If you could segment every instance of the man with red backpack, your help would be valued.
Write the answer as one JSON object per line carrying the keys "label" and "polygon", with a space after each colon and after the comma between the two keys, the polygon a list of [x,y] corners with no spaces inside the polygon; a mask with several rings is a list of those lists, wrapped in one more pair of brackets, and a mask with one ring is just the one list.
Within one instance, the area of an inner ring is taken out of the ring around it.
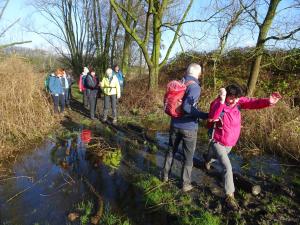
{"label": "man with red backpack", "polygon": [[[201,90],[198,79],[200,78],[201,72],[201,66],[197,64],[193,63],[188,66],[187,72],[182,81],[185,85],[178,85],[179,81],[171,81],[168,85],[168,89],[164,100],[165,112],[171,116],[169,143],[169,149],[166,155],[163,172],[163,181],[167,183],[175,155],[178,150],[178,146],[182,140],[182,146],[184,157],[184,162],[181,175],[182,185],[182,190],[185,192],[190,191],[193,187],[191,184],[191,175],[193,164],[193,158],[197,140],[198,122],[199,119],[208,119],[208,113],[205,113],[198,110],[196,106],[200,98]],[[178,99],[181,93],[184,93],[182,99]]]}

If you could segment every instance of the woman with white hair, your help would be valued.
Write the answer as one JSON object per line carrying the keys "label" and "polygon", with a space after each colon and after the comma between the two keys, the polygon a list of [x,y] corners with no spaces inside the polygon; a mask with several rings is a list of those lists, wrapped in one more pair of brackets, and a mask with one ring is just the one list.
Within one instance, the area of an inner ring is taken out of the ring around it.
{"label": "woman with white hair", "polygon": [[121,95],[119,82],[117,77],[113,74],[113,70],[109,67],[106,71],[105,75],[100,83],[100,86],[103,92],[104,96],[104,102],[103,117],[102,121],[105,122],[107,121],[108,112],[110,105],[112,109],[113,124],[117,124],[117,99],[119,99]]}

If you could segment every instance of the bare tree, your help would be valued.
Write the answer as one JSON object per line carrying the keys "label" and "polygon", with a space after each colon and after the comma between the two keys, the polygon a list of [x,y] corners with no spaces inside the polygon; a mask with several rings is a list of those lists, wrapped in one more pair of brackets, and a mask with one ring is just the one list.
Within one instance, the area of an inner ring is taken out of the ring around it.
{"label": "bare tree", "polygon": [[[246,8],[244,1],[240,0],[241,3],[248,14],[252,19],[255,23],[259,30],[259,32],[256,44],[254,60],[252,64],[247,86],[247,95],[252,95],[255,89],[258,78],[266,42],[270,40],[274,40],[278,41],[281,40],[285,40],[293,37],[296,33],[300,31],[300,27],[299,26],[290,31],[284,33],[280,33],[277,35],[272,35],[268,37],[268,34],[271,27],[273,21],[276,16],[276,12],[279,4],[282,0],[273,0],[267,1],[268,8],[263,20],[263,22],[259,22],[258,15],[258,10],[256,7],[255,0],[252,1],[253,7],[251,8]],[[288,9],[292,7],[299,7],[299,1],[298,3],[284,9]]]}
{"label": "bare tree", "polygon": [[[169,21],[164,21],[164,18],[168,9],[172,4],[170,1],[166,0],[159,1],[157,0],[141,1],[140,4],[145,5],[146,17],[144,28],[144,37],[140,37],[135,30],[126,23],[126,18],[122,15],[121,9],[132,15],[133,18],[137,16],[132,13],[123,5],[115,0],[109,0],[116,13],[121,23],[125,29],[137,43],[141,49],[143,53],[145,59],[149,70],[149,78],[148,89],[156,89],[158,85],[158,77],[159,71],[162,67],[166,63],[172,49],[178,37],[179,32],[185,20],[194,0],[190,0],[185,10],[178,23],[172,23]],[[170,29],[174,31],[174,35],[170,45],[164,58],[160,63],[160,59],[161,41],[162,31],[164,27],[168,27]],[[151,54],[149,47],[150,37],[152,37],[152,45]]]}
{"label": "bare tree", "polygon": [[225,3],[225,6],[223,1],[220,1],[216,0],[215,3],[216,11],[220,11],[219,19],[215,20],[214,22],[217,26],[219,37],[219,41],[217,50],[214,52],[213,57],[213,82],[214,90],[216,87],[216,76],[217,66],[219,62],[225,51],[225,49],[227,42],[229,36],[235,27],[240,24],[242,20],[242,16],[246,7],[244,9],[242,6],[239,1],[240,0],[232,0]]}
{"label": "bare tree", "polygon": [[87,64],[87,61],[89,57],[93,56],[94,50],[90,32],[89,31],[89,24],[87,18],[90,18],[90,0],[34,0],[33,6],[37,9],[39,13],[58,29],[54,30],[49,30],[39,31],[30,29],[35,33],[39,34],[53,46],[59,54],[63,56],[76,74],[79,74],[82,70],[82,66]]}
{"label": "bare tree", "polygon": [[[13,22],[7,26],[1,29],[0,32],[0,38],[4,38],[3,37],[6,33],[10,29],[16,24],[20,21],[20,17]],[[0,1],[0,22],[3,18],[3,15],[8,5],[9,1],[10,0],[4,0]],[[0,45],[0,49],[6,48],[9,47],[16,45],[25,44],[25,43],[29,43],[32,41],[20,41],[18,42],[14,42],[2,45]]]}

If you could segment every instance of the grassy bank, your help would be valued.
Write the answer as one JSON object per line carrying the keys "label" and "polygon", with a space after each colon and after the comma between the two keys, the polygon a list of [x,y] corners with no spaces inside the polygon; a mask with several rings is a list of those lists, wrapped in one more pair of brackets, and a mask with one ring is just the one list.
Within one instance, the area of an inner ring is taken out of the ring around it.
{"label": "grassy bank", "polygon": [[55,119],[51,113],[52,107],[51,108],[47,97],[43,90],[44,86],[44,75],[33,71],[33,66],[24,59],[14,56],[7,58],[0,58],[0,83],[1,87],[0,94],[0,115],[1,119],[0,124],[0,156],[2,160],[8,156],[13,156],[13,152],[22,151],[23,147],[46,135],[55,123]]}

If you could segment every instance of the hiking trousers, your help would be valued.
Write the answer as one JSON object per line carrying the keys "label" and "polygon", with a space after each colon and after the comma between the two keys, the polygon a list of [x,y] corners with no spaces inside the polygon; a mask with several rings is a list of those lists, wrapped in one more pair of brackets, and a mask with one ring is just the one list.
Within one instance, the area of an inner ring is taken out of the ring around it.
{"label": "hiking trousers", "polygon": [[89,94],[89,98],[90,112],[90,118],[93,119],[95,118],[96,107],[97,103],[97,95],[98,91],[96,90],[91,90]]}
{"label": "hiking trousers", "polygon": [[233,147],[227,146],[225,146],[217,142],[213,141],[212,140],[209,146],[207,161],[211,161],[212,158],[217,159],[220,163],[223,169],[224,188],[227,195],[233,194],[235,190],[233,178],[232,166],[228,155]]}
{"label": "hiking trousers", "polygon": [[54,94],[52,95],[54,106],[54,113],[59,113],[59,104],[60,106],[60,111],[61,113],[64,112],[65,102],[65,96],[62,94],[60,94],[56,96]]}
{"label": "hiking trousers", "polygon": [[70,105],[69,89],[70,88],[64,88],[65,103],[65,104],[68,108]]}
{"label": "hiking trousers", "polygon": [[188,185],[191,183],[191,176],[193,164],[193,158],[196,146],[197,138],[197,129],[195,130],[186,130],[172,127],[170,128],[169,143],[168,152],[166,153],[164,166],[163,173],[164,177],[169,177],[174,160],[174,156],[178,150],[178,146],[182,140],[182,148],[184,157],[183,168],[182,166],[181,176],[182,184],[183,186]]}
{"label": "hiking trousers", "polygon": [[87,89],[86,88],[83,92],[83,101],[84,107],[88,108],[89,106],[89,90]]}
{"label": "hiking trousers", "polygon": [[110,106],[112,109],[112,115],[113,119],[116,119],[117,117],[117,95],[104,95],[104,101],[103,118],[106,119],[107,119],[108,113]]}

